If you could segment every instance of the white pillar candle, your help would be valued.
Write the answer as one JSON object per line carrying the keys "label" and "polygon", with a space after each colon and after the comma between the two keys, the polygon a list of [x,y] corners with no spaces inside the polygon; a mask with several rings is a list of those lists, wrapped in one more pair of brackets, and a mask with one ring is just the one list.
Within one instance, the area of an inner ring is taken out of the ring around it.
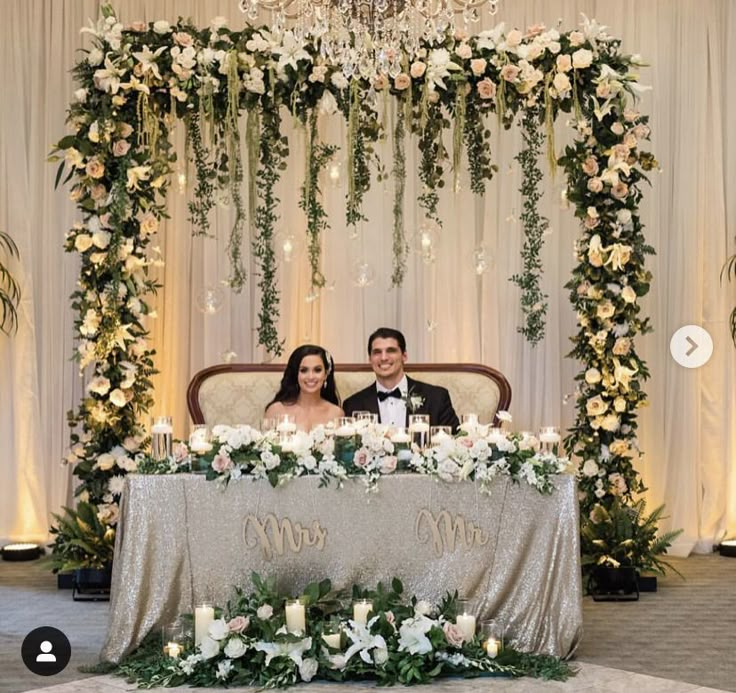
{"label": "white pillar candle", "polygon": [[411,440],[410,436],[405,432],[401,431],[394,434],[390,437],[391,442],[395,444],[409,444]]}
{"label": "white pillar candle", "polygon": [[411,424],[409,431],[413,433],[428,433],[430,428],[429,424],[424,422],[415,422]]}
{"label": "white pillar candle", "polygon": [[456,620],[456,624],[460,629],[462,631],[466,641],[472,641],[475,635],[476,619],[474,615],[466,613],[458,614]]}
{"label": "white pillar candle", "polygon": [[362,601],[355,602],[353,606],[353,620],[357,623],[364,625],[366,625],[368,620],[368,615],[373,609],[373,603],[369,600],[360,600]]}
{"label": "white pillar candle", "polygon": [[539,439],[541,443],[551,444],[555,444],[560,442],[561,438],[559,434],[555,433],[540,433]]}
{"label": "white pillar candle", "polygon": [[294,433],[296,430],[296,424],[292,422],[280,422],[277,427],[277,431],[280,433]]}
{"label": "white pillar candle", "polygon": [[356,430],[355,426],[351,425],[343,425],[338,428],[335,432],[336,436],[348,437],[356,435]]}
{"label": "white pillar candle", "polygon": [[489,638],[485,644],[485,649],[487,654],[490,658],[495,659],[498,655],[499,650],[499,646],[498,641],[494,638]]}
{"label": "white pillar candle", "polygon": [[292,633],[304,633],[306,630],[306,622],[305,605],[297,600],[290,600],[286,602],[285,610],[285,614],[287,630]]}
{"label": "white pillar candle", "polygon": [[330,634],[323,634],[322,637],[323,641],[330,647],[339,649],[341,644],[341,637],[340,633],[332,633]]}
{"label": "white pillar candle", "polygon": [[208,634],[209,625],[214,621],[214,608],[207,605],[203,605],[195,608],[195,645],[199,646],[204,636]]}
{"label": "white pillar candle", "polygon": [[173,434],[173,428],[170,424],[164,423],[156,423],[151,428],[151,434]]}

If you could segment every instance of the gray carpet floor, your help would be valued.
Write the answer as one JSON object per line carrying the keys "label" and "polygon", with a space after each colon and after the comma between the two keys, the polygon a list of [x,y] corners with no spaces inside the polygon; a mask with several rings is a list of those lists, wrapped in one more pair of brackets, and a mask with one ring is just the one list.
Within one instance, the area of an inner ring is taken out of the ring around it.
{"label": "gray carpet floor", "polygon": [[[594,602],[589,597],[584,600],[584,638],[576,654],[577,661],[713,688],[736,691],[736,560],[713,555],[671,560],[685,576],[685,582],[673,574],[660,580],[658,593],[643,593],[639,602],[617,603]],[[38,563],[9,563],[0,561],[0,692],[13,693],[84,679],[77,667],[95,663],[105,633],[108,610],[107,603],[74,603],[70,591],[57,591],[55,578]],[[72,660],[61,674],[47,678],[34,675],[25,668],[20,657],[22,639],[31,629],[43,625],[54,626],[65,632],[72,645]],[[623,690],[634,693],[633,680]]]}

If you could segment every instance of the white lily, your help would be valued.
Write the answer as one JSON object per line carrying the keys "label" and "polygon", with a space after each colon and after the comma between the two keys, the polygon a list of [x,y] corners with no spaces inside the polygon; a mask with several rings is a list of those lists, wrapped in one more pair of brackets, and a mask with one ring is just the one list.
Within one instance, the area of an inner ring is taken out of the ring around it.
{"label": "white lily", "polygon": [[292,31],[286,31],[284,34],[282,45],[272,48],[272,53],[279,56],[278,63],[278,69],[282,70],[289,64],[295,71],[299,68],[297,64],[299,60],[311,60],[311,57],[300,42],[297,41]]}
{"label": "white lily", "polygon": [[260,651],[266,653],[265,666],[268,666],[272,659],[285,656],[289,658],[298,665],[302,664],[303,654],[312,647],[312,638],[308,637],[296,642],[281,643],[261,641],[257,642],[254,647],[255,651]]}

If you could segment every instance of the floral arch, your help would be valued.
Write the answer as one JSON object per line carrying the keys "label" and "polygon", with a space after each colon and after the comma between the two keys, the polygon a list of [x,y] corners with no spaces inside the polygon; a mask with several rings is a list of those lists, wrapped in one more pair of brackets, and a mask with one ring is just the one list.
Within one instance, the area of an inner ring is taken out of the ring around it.
{"label": "floral arch", "polygon": [[[580,29],[564,32],[537,26],[524,33],[501,26],[478,35],[447,37],[441,44],[427,42],[411,62],[403,55],[389,75],[363,74],[325,64],[316,43],[250,26],[234,32],[217,19],[202,31],[186,21],[121,24],[108,6],[99,21],[87,29],[95,43],[74,69],[79,86],[67,118],[73,132],[59,141],[51,159],[60,160],[57,181],[69,182],[82,219],[66,235],[66,249],[82,258],[78,289],[72,294],[80,369],[90,374],[86,397],[68,419],[73,430],[68,458],[81,482],[76,494],[95,507],[98,521],[114,528],[124,474],[136,467],[136,455],[147,438],[141,421],[152,404],[150,376],[155,372],[145,324],[149,296],[158,288],[148,269],[161,261],[150,244],[165,213],[164,202],[177,159],[168,135],[175,120],[184,121],[187,137],[186,156],[197,176],[189,209],[195,234],[205,234],[217,189],[228,188],[236,213],[229,244],[231,288],[238,291],[245,278],[241,247],[246,237],[256,260],[261,295],[258,340],[274,356],[283,350],[276,328],[280,292],[275,282],[274,226],[280,210],[274,187],[288,160],[289,145],[280,128],[286,118],[295,118],[307,131],[307,167],[299,201],[307,219],[307,242],[313,289],[325,286],[321,266],[321,234],[329,222],[321,201],[318,176],[336,150],[320,141],[317,123],[321,113],[341,113],[348,128],[346,224],[365,218],[362,203],[376,163],[372,145],[381,135],[392,139],[394,286],[402,283],[408,246],[403,219],[406,144],[411,133],[419,146],[420,205],[430,223],[442,224],[437,211],[438,191],[467,159],[472,191],[481,195],[496,170],[489,145],[490,127],[522,127],[524,146],[518,157],[523,170],[524,228],[523,271],[513,277],[522,290],[523,332],[533,344],[543,336],[546,299],[540,288],[540,250],[547,222],[537,211],[544,145],[549,166],[565,171],[568,199],[580,221],[575,268],[567,286],[579,326],[570,355],[583,364],[578,377],[577,417],[565,444],[581,460],[579,480],[583,513],[621,502],[629,505],[644,487],[632,463],[638,455],[637,412],[647,401],[641,384],[649,374],[635,347],[635,336],[651,329],[638,304],[652,281],[644,260],[653,250],[646,244],[638,212],[646,174],[657,162],[644,148],[649,136],[648,118],[637,111],[639,57],[625,54],[599,24],[585,19]],[[553,123],[564,113],[575,138],[559,157],[555,148]],[[59,526],[57,542],[64,542],[64,525]]]}

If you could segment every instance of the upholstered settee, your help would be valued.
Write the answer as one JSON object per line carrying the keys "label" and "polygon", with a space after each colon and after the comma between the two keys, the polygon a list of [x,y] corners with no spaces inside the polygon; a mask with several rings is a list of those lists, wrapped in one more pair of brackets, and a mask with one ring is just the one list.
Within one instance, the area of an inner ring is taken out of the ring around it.
{"label": "upholstered settee", "polygon": [[[194,376],[187,390],[188,408],[194,424],[207,424],[211,426],[218,424],[247,424],[260,428],[265,408],[277,391],[284,368],[284,364],[221,364],[204,369]],[[508,409],[511,398],[511,388],[505,377],[496,370],[479,364],[406,364],[405,369],[412,378],[447,388],[458,416],[464,413],[477,413],[481,422],[492,422],[497,411]],[[375,379],[369,364],[337,364],[335,371],[337,388],[343,400],[371,383]]]}

